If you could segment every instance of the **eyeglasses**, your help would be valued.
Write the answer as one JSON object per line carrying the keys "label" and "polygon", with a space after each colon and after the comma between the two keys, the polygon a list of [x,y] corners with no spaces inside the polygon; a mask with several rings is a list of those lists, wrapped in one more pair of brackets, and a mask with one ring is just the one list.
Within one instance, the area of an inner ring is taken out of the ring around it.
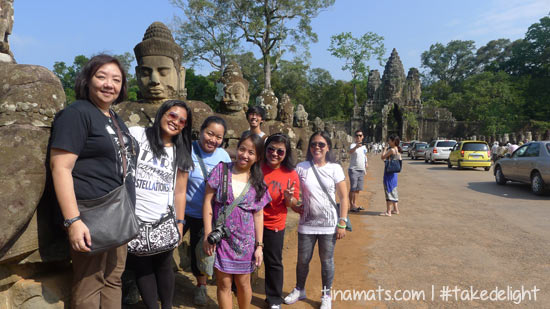
{"label": "eyeglasses", "polygon": [[278,149],[271,146],[268,146],[267,149],[266,149],[269,154],[273,154],[274,152],[278,153],[276,154],[281,157],[285,155],[286,151],[284,149],[278,148]]}
{"label": "eyeglasses", "polygon": [[171,111],[166,114],[169,120],[174,121],[178,121],[178,124],[181,126],[185,126],[186,122],[186,118],[182,117],[178,117],[180,116],[176,113]]}
{"label": "eyeglasses", "polygon": [[362,137],[364,135],[360,134],[357,134],[354,136],[358,137]]}
{"label": "eyeglasses", "polygon": [[325,146],[328,144],[321,142],[314,142],[310,143],[310,148],[320,147],[318,148],[322,149],[326,147]]}

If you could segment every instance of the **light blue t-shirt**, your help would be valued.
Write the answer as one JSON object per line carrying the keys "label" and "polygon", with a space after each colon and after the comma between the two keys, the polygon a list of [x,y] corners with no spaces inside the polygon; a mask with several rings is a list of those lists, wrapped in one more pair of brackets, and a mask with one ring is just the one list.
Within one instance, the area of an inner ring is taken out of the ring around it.
{"label": "light blue t-shirt", "polygon": [[208,175],[214,167],[220,162],[232,162],[227,152],[223,148],[218,148],[212,153],[204,153],[196,141],[192,143],[192,151],[191,151],[194,168],[190,173],[187,185],[187,194],[186,201],[187,199],[185,214],[191,217],[200,219],[202,216],[202,212],[205,189],[205,177],[209,175],[204,176],[194,149],[198,149],[205,165]]}

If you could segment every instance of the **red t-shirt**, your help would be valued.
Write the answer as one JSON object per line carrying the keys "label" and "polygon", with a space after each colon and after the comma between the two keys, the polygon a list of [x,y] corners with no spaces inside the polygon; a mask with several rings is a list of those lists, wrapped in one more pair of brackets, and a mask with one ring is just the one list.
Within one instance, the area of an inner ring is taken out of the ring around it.
{"label": "red t-shirt", "polygon": [[294,197],[299,201],[299,195],[300,183],[298,175],[294,170],[289,170],[282,166],[277,169],[271,169],[267,164],[262,164],[262,169],[264,176],[264,180],[267,185],[269,194],[273,200],[264,208],[264,226],[268,229],[276,231],[281,230],[285,228],[287,212],[287,208],[285,205],[284,196],[284,192],[287,188],[289,178],[291,186],[294,181]]}

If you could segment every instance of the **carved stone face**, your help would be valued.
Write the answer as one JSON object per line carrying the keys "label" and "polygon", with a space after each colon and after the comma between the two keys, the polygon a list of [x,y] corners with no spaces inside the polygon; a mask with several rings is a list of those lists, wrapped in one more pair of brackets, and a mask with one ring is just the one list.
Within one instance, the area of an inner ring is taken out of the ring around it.
{"label": "carved stone face", "polygon": [[136,72],[139,88],[144,99],[155,100],[163,100],[177,97],[177,92],[179,83],[177,70],[172,59],[165,56],[143,56],[140,62],[141,64],[136,67]]}
{"label": "carved stone face", "polygon": [[222,99],[222,106],[225,111],[232,112],[237,112],[241,111],[246,104],[248,104],[249,96],[248,90],[242,82],[236,81],[235,82],[227,83],[224,88],[224,95]]}

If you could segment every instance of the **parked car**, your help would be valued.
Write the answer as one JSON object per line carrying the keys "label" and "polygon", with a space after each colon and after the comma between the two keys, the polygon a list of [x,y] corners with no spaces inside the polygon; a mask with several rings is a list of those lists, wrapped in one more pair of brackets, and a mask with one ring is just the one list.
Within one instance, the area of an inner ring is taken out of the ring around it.
{"label": "parked car", "polygon": [[485,171],[489,171],[491,167],[491,155],[490,150],[488,144],[484,141],[463,141],[457,143],[453,148],[450,154],[447,163],[449,169],[456,165],[458,169],[462,169],[464,167],[483,167]]}
{"label": "parked car", "polygon": [[427,149],[428,144],[426,143],[422,143],[416,142],[409,151],[409,154],[413,160],[415,160],[420,157],[424,158],[426,147]]}
{"label": "parked car", "polygon": [[411,143],[408,148],[409,149],[408,153],[408,157],[411,157],[411,151],[416,143],[425,143],[420,141],[414,140],[412,141],[411,142]]}
{"label": "parked car", "polygon": [[452,148],[458,143],[454,140],[433,140],[428,146],[425,151],[424,161],[427,163],[429,162],[433,164],[436,161],[447,161]]}
{"label": "parked car", "polygon": [[506,154],[504,158],[498,160],[495,164],[494,172],[496,184],[503,185],[509,180],[530,184],[532,192],[538,195],[542,194],[550,189],[550,141],[537,141],[528,143],[520,147],[511,154]]}
{"label": "parked car", "polygon": [[410,144],[412,143],[410,142],[401,142],[401,146],[400,144],[402,151],[402,153],[408,152]]}

